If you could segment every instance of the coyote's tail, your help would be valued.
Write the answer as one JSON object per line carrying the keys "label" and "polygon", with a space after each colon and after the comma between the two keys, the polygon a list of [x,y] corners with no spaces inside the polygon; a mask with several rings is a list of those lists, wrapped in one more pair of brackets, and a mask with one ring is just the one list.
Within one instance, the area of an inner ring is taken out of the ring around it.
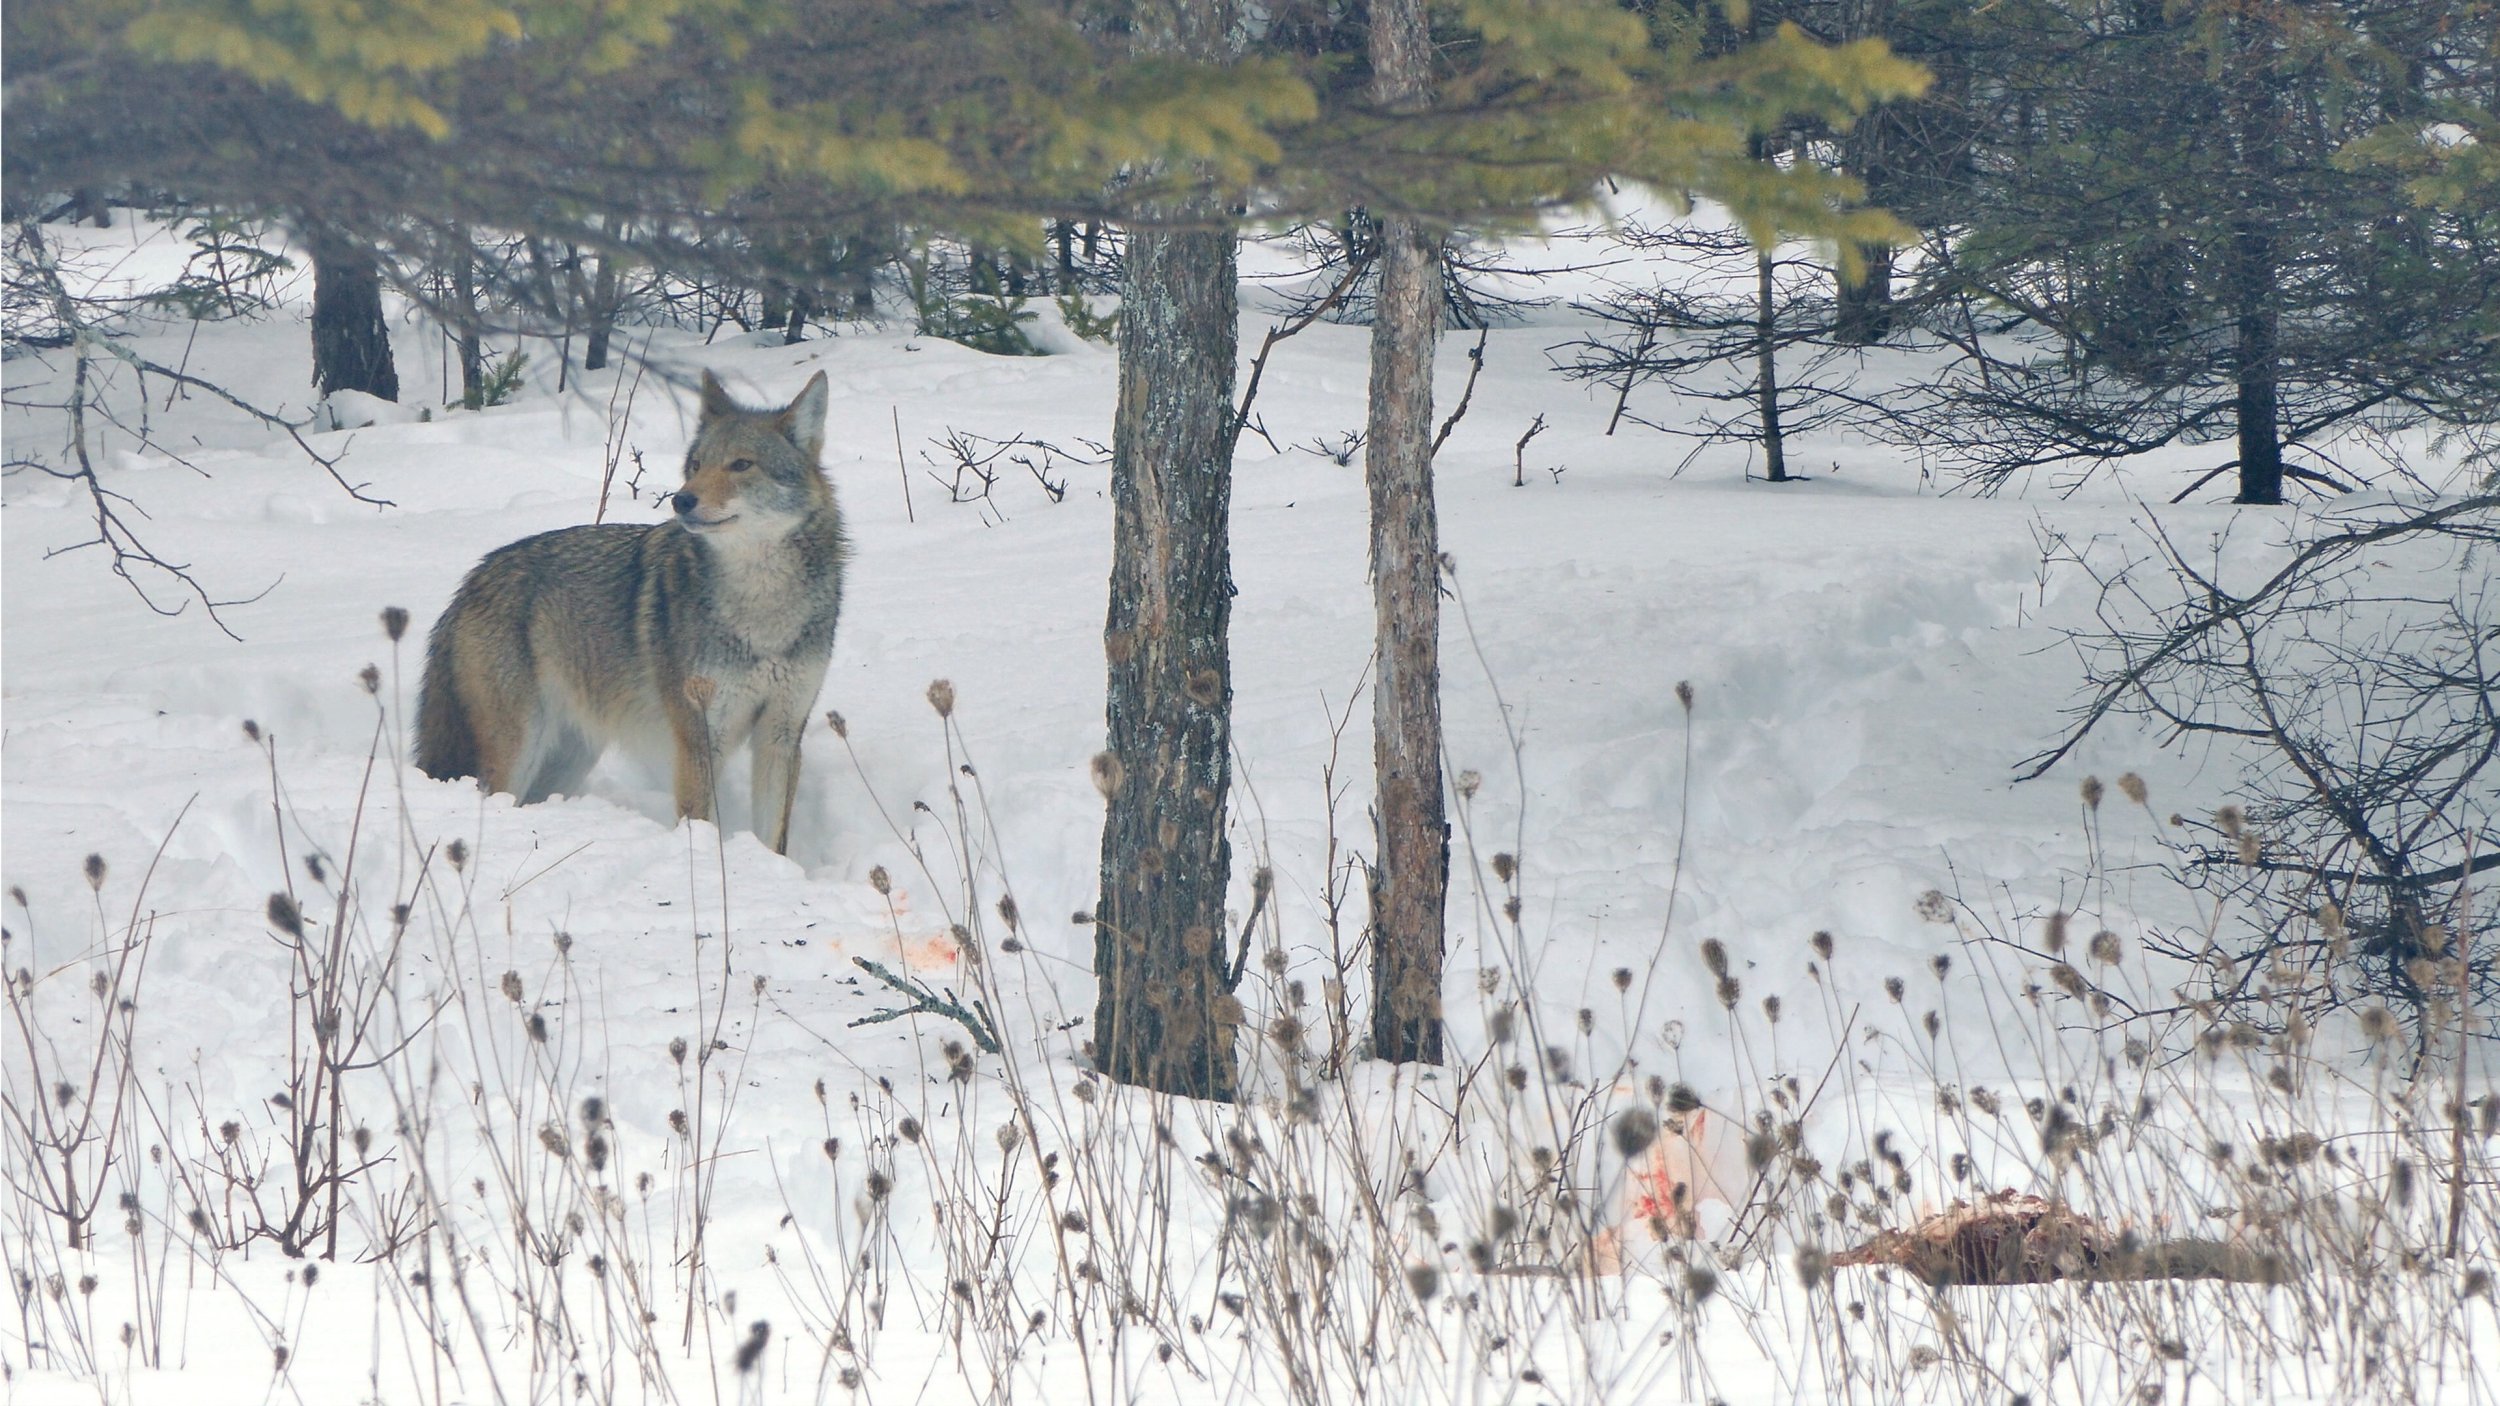
{"label": "coyote's tail", "polygon": [[480,767],[475,733],[454,682],[450,620],[437,625],[431,638],[419,694],[414,761],[419,770],[433,778],[448,780],[476,776]]}

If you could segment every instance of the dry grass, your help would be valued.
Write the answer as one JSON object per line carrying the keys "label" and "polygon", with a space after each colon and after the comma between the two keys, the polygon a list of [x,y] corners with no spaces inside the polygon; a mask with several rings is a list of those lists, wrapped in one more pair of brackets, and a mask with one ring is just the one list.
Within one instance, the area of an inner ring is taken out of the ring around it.
{"label": "dry grass", "polygon": [[[181,1017],[146,978],[152,901],[97,861],[85,933],[65,939],[20,903],[8,936],[7,1178],[0,1227],[16,1312],[0,1348],[8,1372],[61,1374],[118,1401],[131,1370],[266,1357],[269,1389],[317,1399],[344,1375],[389,1402],[1045,1399],[1362,1402],[1818,1399],[1854,1403],[2284,1399],[2493,1401],[2500,1097],[2465,1076],[2471,1007],[2453,1005],[2423,1052],[2367,1016],[2270,1035],[2222,1021],[2113,1022],[2181,981],[2088,902],[2048,924],[1930,894],[1941,956],[1921,972],[1860,972],[1846,938],[1795,934],[1793,1002],[1749,998],[1725,947],[1665,928],[1653,963],[1612,974],[1612,1009],[1563,1010],[1540,998],[1524,825],[1492,841],[1462,778],[1459,846],[1491,964],[1450,983],[1486,1037],[1444,1070],[1387,1069],[1360,1057],[1360,938],[1345,929],[1335,845],[1316,914],[1261,909],[1252,931],[1243,1102],[1208,1106],[1113,1086],[1080,1069],[1063,989],[1091,983],[1029,942],[957,709],[940,709],[949,762],[944,800],[896,824],[961,951],[960,999],[998,1022],[996,1057],[938,1014],[908,1014],[923,1066],[910,1079],[849,1064],[843,1039],[746,970],[717,831],[687,826],[687,988],[674,1031],[619,1027],[566,935],[517,940],[480,887],[474,847],[412,834],[393,796],[390,712],[379,702],[370,802],[267,917],[294,970],[262,1046],[225,1053],[281,1080],[286,1108],[222,1114],[141,1057],[147,1023]],[[1973,1284],[1897,1247],[1952,1205],[2026,1207],[2033,1282]],[[750,1059],[765,1033],[814,1040],[825,1058],[803,1108],[758,1105]],[[2203,1280],[2076,1271],[2185,1239],[2264,1272]],[[313,1322],[361,1326],[353,1362],[306,1363]],[[206,1323],[260,1335],[251,1354],[203,1342]],[[280,834],[298,834],[270,746]]]}

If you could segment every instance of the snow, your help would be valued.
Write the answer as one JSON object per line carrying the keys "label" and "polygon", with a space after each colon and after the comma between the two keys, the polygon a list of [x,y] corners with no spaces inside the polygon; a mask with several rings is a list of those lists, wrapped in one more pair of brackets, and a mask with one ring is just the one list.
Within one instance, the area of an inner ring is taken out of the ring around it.
{"label": "snow", "polygon": [[[135,915],[151,936],[133,1036],[152,1140],[196,1158],[230,1117],[252,1147],[276,1147],[297,971],[266,917],[269,894],[290,888],[325,923],[352,848],[369,950],[427,874],[388,1027],[412,1041],[398,1071],[350,1075],[360,1117],[397,1148],[375,1188],[427,1166],[465,1221],[477,1306],[443,1316],[455,1381],[431,1367],[403,1268],[285,1260],[272,1245],[186,1254],[181,1189],[119,1157],[151,1220],[135,1243],[108,1212],[96,1252],[45,1249],[21,1197],[7,1220],[13,1272],[95,1274],[85,1349],[0,1322],[14,1398],[32,1403],[548,1399],[681,1399],[850,1399],[834,1370],[862,1367],[864,1399],[1253,1400],[1282,1394],[1286,1345],[1212,1325],[1158,1362],[1178,1318],[1025,1337],[946,1306],[952,1276],[1050,1314],[1061,1202],[1091,1207],[1104,1246],[1181,1245],[1167,1302],[1221,1318],[1223,1189],[1195,1190],[1193,1158],[1234,1121],[1220,1111],[1078,1096],[1093,935],[1067,916],[1091,906],[1099,840],[1107,467],[1062,459],[1064,500],[1010,476],[979,502],[948,502],[934,442],[946,433],[1108,441],[1115,359],[1044,315],[1047,358],[992,358],[894,326],[846,325],[796,346],[652,332],[653,371],[554,372],[542,346],[514,403],[479,412],[352,405],[304,441],[380,507],[353,497],[285,437],[206,397],[147,383],[157,451],[108,429],[91,445],[149,547],[226,605],[154,614],[106,566],[78,485],[12,470],[5,510],[5,879],[18,887],[6,966],[32,973],[55,1063],[92,1039],[85,985]],[[1937,1082],[2039,1088],[2069,1046],[2011,994],[2026,973],[1916,909],[1930,889],[2010,920],[2075,905],[2087,872],[2116,887],[2103,921],[2180,922],[2188,900],[2143,866],[2160,854],[2156,816],[2115,805],[2094,825],[2075,781],[2140,772],[2159,814],[2210,812],[2235,777],[2228,756],[2111,729],[2044,781],[2015,784],[2012,764],[2055,736],[2079,678],[2059,631],[2088,617],[2090,583],[2043,564],[2043,536],[2121,544],[2146,512],[2123,478],[2056,502],[1942,496],[1894,450],[1833,438],[1791,450],[1813,480],[1779,488],[1746,480],[1741,450],[1712,450],[1678,476],[1684,445],[1606,424],[1612,396],[1549,371],[1563,309],[1493,332],[1472,406],[1438,460],[1442,535],[1457,568],[1444,651],[1450,767],[1481,775],[1456,839],[1448,1009],[1456,1049],[1502,1063],[1496,1015],[1516,992],[1582,1083],[1665,1074],[1721,1109],[1760,1107],[1767,1073],[1844,1071],[1805,1119],[1809,1142],[1905,1128],[1929,1205],[1955,1138],[1932,1109]],[[788,859],[747,835],[744,767],[729,768],[725,830],[675,825],[664,763],[612,754],[582,797],[525,809],[399,766],[424,630],[484,550],[594,515],[611,461],[610,520],[656,521],[706,366],[751,403],[784,401],[820,369],[834,385],[826,458],[856,549],[825,695],[848,735],[810,734]],[[1633,1274],[1503,1288],[1516,1338],[1457,1305],[1467,1266],[1403,1229],[1397,1255],[1442,1266],[1451,1286],[1394,1370],[1431,1399],[1928,1399],[1910,1342],[1994,1344],[2003,1379],[1951,1359],[1952,1395],[2110,1401],[2145,1381],[2264,1383],[2276,1400],[2329,1399],[2338,1377],[2272,1375],[2191,1329],[2234,1317],[2305,1332],[2288,1295],[2202,1285],[2168,1300],[2194,1359],[2173,1369],[2117,1340],[2052,1351],[2082,1289],[2008,1290],[1955,1329],[1909,1285],[1865,1286],[1900,1377],[1833,1378],[1841,1298],[1798,1289],[1784,1259],[1697,1309],[1637,1224],[1618,1237]],[[1329,865],[1367,847],[1369,603],[1361,470],[1292,446],[1361,426],[1367,332],[1321,323],[1276,351],[1257,405],[1271,438],[1244,437],[1234,485],[1237,913],[1257,864],[1273,868],[1283,975],[1253,977],[1255,1024],[1359,932],[1360,886]],[[1445,1223],[1483,1216],[1520,1152],[1571,1121],[1451,1072],[1417,1079],[1358,1064],[1326,1096],[1384,1162],[1430,1106],[1491,1138],[1437,1155]],[[970,990],[947,930],[970,921],[967,876],[982,911],[1012,889],[1023,951],[985,919],[1011,1054],[950,1085],[938,1019],[849,1026],[894,1002],[851,964],[862,956]],[[661,1303],[647,1341],[615,1283],[513,1251],[514,1207],[543,1234],[599,1180],[535,1141],[595,1094],[615,1121],[611,1264],[637,1259]],[[298,419],[312,406],[295,312],[256,322],[141,322],[129,344]],[[59,353],[9,362],[8,455],[58,452]],[[996,1137],[1020,1088],[1071,1171],[1055,1202]],[[2268,559],[2280,534],[2226,506],[2160,508],[2169,531]],[[2426,1400],[2491,1400],[2490,1372],[2453,1343],[2406,1382]],[[890,1295],[880,1336],[830,1349],[829,1324],[866,1321],[841,1285],[864,1254]],[[411,405],[432,399],[446,346],[411,314],[396,335]],[[1004,1178],[1008,1251],[965,1268],[978,1236],[950,1219]],[[63,231],[154,277],[179,263],[145,230]],[[1727,942],[1750,1025],[1720,1010],[1695,948]],[[1739,1128],[1688,1150],[1725,1187],[1750,1182]],[[516,1327],[553,1283],[605,1327]],[[1581,1153],[1619,1206],[1625,1167],[1593,1134]],[[1495,852],[1518,856],[1523,921],[1504,921]],[[1989,1176],[2026,1177],[2032,1150],[1995,1135]],[[752,1320],[775,1328],[753,1375],[729,1363]],[[1185,1155],[1156,1164],[1141,1128],[1168,1116]],[[1468,369],[1446,341],[1436,402],[1454,404]],[[364,1244],[384,1207],[361,1191],[343,1241]],[[2221,1120],[2267,1113],[2224,1071]],[[682,1243],[699,1201],[713,1219],[699,1272]],[[1276,1122],[1268,1135],[1330,1167],[1313,1135]],[[1548,419],[1513,487],[1513,443],[1537,414]],[[116,1334],[157,1314],[153,1362]],[[942,677],[959,699],[950,729],[923,696]],[[668,1050],[718,1030],[720,1066]],[[1914,1029],[1928,1007],[1947,1014],[1941,1054]],[[395,649],[377,622],[390,605],[416,622]],[[1325,921],[1331,880],[1349,896],[1340,933]],[[1834,933],[1838,955],[1807,969],[1814,932]],[[864,1189],[871,1164],[893,1179],[886,1209]],[[595,1366],[546,1345],[606,1344]],[[668,1124],[708,1098],[692,1140]],[[169,609],[180,584],[142,575]]]}

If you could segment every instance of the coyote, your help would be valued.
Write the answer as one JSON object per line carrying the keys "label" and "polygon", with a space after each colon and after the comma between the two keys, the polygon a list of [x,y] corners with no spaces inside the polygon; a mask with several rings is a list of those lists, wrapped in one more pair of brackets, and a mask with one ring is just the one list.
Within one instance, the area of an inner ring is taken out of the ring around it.
{"label": "coyote", "polygon": [[754,829],[770,848],[785,853],[804,729],[829,663],[841,600],[846,541],[831,489],[819,465],[829,390],[820,371],[786,408],[742,409],[707,371],[701,382],[701,415],[668,523],[576,526],[531,536],[490,553],[467,575],[432,632],[419,700],[415,765],[436,778],[477,777],[486,790],[514,794],[524,805],[577,789],[609,742],[673,742],[675,807],[681,817],[714,818],[718,761],[751,737]]}

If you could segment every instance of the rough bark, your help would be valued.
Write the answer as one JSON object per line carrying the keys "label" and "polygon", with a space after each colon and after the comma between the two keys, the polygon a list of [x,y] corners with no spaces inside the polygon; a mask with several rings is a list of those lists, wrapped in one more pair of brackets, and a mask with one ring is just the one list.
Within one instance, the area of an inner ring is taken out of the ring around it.
{"label": "rough bark", "polygon": [[[1186,1096],[1230,1100],[1238,1087],[1234,1037],[1241,1018],[1226,966],[1225,909],[1230,857],[1226,832],[1230,718],[1228,517],[1235,427],[1232,410],[1238,315],[1235,237],[1220,230],[1226,212],[1212,201],[1145,221],[1131,233],[1124,278],[1112,471],[1115,540],[1106,633],[1108,746],[1097,777],[1106,795],[1101,892],[1095,915],[1098,993],[1092,1044],[1096,1067],[1117,1080]],[[1230,15],[1225,0],[1150,0],[1136,12],[1137,44],[1158,52],[1214,57],[1230,45]]]}
{"label": "rough bark", "polygon": [[2265,27],[2240,21],[2242,71],[2233,96],[2242,108],[2238,148],[2245,173],[2239,193],[2241,209],[2232,231],[2231,256],[2235,284],[2236,342],[2233,359],[2239,455],[2239,504],[2278,505],[2283,502],[2283,464],[2279,422],[2278,275],[2276,248],[2259,194],[2275,186],[2279,109],[2267,65],[2271,39]]}
{"label": "rough bark", "polygon": [[597,260],[587,311],[589,321],[583,366],[587,372],[606,368],[618,307],[620,278],[615,258],[611,255],[600,255]]}
{"label": "rough bark", "polygon": [[314,264],[314,295],[311,322],[314,386],[324,394],[344,390],[365,392],[390,401],[398,400],[399,385],[381,302],[379,269],[372,251],[313,228],[304,234]]}
{"label": "rough bark", "polygon": [[1239,1020],[1226,977],[1223,909],[1230,869],[1225,809],[1229,784],[1229,509],[1237,280],[1233,235],[1140,228],[1131,233],[1121,317],[1119,386],[1113,448],[1114,555],[1106,631],[1108,758],[1100,770],[1109,801],[1102,844],[1102,896],[1096,912],[1095,1064],[1117,1080],[1196,1097],[1230,1099],[1237,1088],[1232,1033]]}
{"label": "rough bark", "polygon": [[461,405],[472,410],[483,405],[485,380],[484,359],[477,302],[475,260],[466,250],[466,235],[463,231],[463,249],[454,266],[454,298],[459,320],[455,337],[461,373]]}
{"label": "rough bark", "polygon": [[1839,278],[1836,289],[1835,336],[1846,344],[1863,346],[1881,343],[1891,334],[1895,320],[1893,280],[1898,252],[1889,244],[1866,244],[1858,247],[1864,268],[1859,279]]}
{"label": "rough bark", "polygon": [[1788,482],[1776,362],[1777,341],[1775,264],[1768,252],[1757,257],[1757,304],[1755,330],[1757,365],[1757,397],[1768,480],[1774,482]]}
{"label": "rough bark", "polygon": [[2283,502],[2283,463],[2278,410],[2278,376],[2271,237],[2252,226],[2240,231],[2235,242],[2241,283],[2234,362],[2240,486],[2235,502],[2276,506]]}
{"label": "rough bark", "polygon": [[[1440,553],[1431,469],[1432,371],[1440,301],[1439,239],[1411,218],[1392,214],[1381,220],[1379,285],[1372,328],[1366,456],[1376,628],[1373,716],[1376,850],[1369,875],[1375,1055],[1392,1062],[1442,1062],[1441,998],[1448,854],[1438,653]],[[1394,109],[1420,108],[1428,91],[1430,50],[1422,0],[1374,0],[1369,17],[1375,101]]]}

